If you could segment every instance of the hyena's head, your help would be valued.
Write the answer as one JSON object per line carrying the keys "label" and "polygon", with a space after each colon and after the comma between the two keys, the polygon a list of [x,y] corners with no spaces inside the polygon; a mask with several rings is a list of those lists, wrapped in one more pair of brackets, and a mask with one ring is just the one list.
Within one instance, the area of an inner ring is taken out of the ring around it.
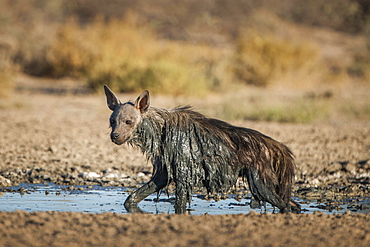
{"label": "hyena's head", "polygon": [[120,145],[124,143],[130,139],[133,135],[136,129],[142,118],[142,114],[143,114],[148,110],[149,106],[149,92],[146,90],[138,97],[134,103],[130,102],[125,103],[121,103],[114,93],[107,87],[109,86],[104,85],[108,108],[113,111],[110,117],[110,125],[112,129],[110,137],[115,144]]}

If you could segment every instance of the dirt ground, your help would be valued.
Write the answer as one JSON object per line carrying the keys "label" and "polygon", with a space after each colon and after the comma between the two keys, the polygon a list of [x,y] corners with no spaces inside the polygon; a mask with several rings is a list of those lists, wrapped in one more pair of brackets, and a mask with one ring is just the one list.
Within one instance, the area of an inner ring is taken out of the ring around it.
{"label": "dirt ground", "polygon": [[0,213],[0,237],[2,246],[347,246],[369,246],[370,240],[370,230],[368,225],[370,214],[353,214],[337,215],[315,214],[285,215],[281,214],[269,215],[253,214],[241,215],[208,215],[200,216],[178,215],[143,215],[137,214],[131,215],[67,213],[45,212],[34,213],[15,212],[11,213]]}
{"label": "dirt ground", "polygon": [[[347,213],[342,215],[312,214],[267,214],[252,213],[245,215],[205,215],[201,216],[181,215],[159,215],[137,214],[132,215],[68,213],[49,212],[29,213],[17,211],[10,213],[0,212],[0,245],[5,246],[153,246],[249,246],[370,246],[370,214]],[[113,186],[134,186],[148,180],[151,174],[151,167],[137,149],[112,144],[109,139],[108,118],[110,114],[103,95],[76,95],[58,88],[36,89],[19,90],[9,98],[0,101],[0,187],[15,185],[21,182],[32,183],[41,183],[48,182],[66,185],[82,185],[97,184]],[[370,122],[341,122],[314,124],[287,124],[240,121],[235,124],[256,129],[288,145],[296,156],[297,166],[296,183],[294,187],[294,194],[304,197],[315,196],[315,188],[323,188],[325,192],[323,196],[339,194],[369,196],[370,158]],[[159,97],[154,96],[151,101],[155,106],[163,106]],[[135,95],[121,95],[123,101],[127,97],[133,99]]]}

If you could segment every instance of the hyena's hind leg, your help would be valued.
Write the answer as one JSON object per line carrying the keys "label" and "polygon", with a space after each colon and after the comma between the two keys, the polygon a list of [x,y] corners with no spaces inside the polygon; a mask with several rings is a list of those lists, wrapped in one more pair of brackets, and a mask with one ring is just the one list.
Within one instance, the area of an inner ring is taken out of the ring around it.
{"label": "hyena's hind leg", "polygon": [[168,182],[168,176],[167,172],[165,168],[161,169],[163,170],[157,171],[155,173],[149,182],[144,185],[131,194],[129,196],[126,200],[124,204],[125,207],[128,212],[133,213],[138,213],[142,212],[138,206],[137,205],[137,204],[148,196],[154,193],[159,191],[166,186],[167,186]]}
{"label": "hyena's hind leg", "polygon": [[290,205],[291,211],[295,213],[299,213],[301,212],[301,208],[300,204],[299,204],[292,199],[291,199],[289,203]]}
{"label": "hyena's hind leg", "polygon": [[255,168],[251,167],[247,169],[246,168],[243,172],[245,176],[246,175],[248,182],[250,190],[254,198],[257,202],[267,202],[274,206],[278,207],[281,213],[290,212],[291,210],[291,206],[290,202],[284,202],[284,201],[276,192],[272,183],[273,182],[268,181],[266,182],[270,182],[270,184],[266,184],[260,177],[257,170]]}

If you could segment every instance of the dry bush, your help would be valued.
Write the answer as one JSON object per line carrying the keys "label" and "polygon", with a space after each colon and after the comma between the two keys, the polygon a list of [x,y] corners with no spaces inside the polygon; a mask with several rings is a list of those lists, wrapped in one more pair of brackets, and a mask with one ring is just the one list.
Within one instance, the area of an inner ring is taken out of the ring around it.
{"label": "dry bush", "polygon": [[15,48],[11,45],[11,40],[5,40],[0,38],[0,98],[8,96],[9,92],[11,91],[13,87],[12,78],[15,71],[15,66],[13,62],[12,55],[14,53],[13,49]]}
{"label": "dry bush", "polygon": [[[305,26],[296,24],[301,23],[361,34],[370,30],[369,4],[365,1],[355,0],[273,1],[269,0],[257,1],[248,0],[224,1],[183,0],[177,1],[159,0],[154,9],[152,1],[113,0],[103,4],[98,0],[77,0],[73,1],[55,0],[24,1],[20,0],[0,0],[0,43],[3,38],[11,41],[10,64],[13,70],[19,70],[28,74],[39,76],[72,76],[86,80],[91,88],[101,90],[101,84],[107,83],[116,90],[128,92],[147,88],[153,91],[171,94],[195,94],[217,89],[229,89],[235,78],[257,85],[281,85],[285,87],[300,83],[312,86],[311,81],[335,82],[337,73],[322,75],[323,71],[316,67],[330,67],[329,63],[320,61],[318,49],[323,44],[316,42],[317,46],[291,39],[305,33]],[[353,64],[334,67],[342,74],[362,80],[369,79],[369,55],[361,52],[354,57]],[[252,27],[260,32],[250,32],[239,35],[240,31]],[[346,47],[346,57],[353,57],[353,50]],[[76,21],[68,20],[75,16]],[[234,55],[230,54],[235,47]]]}
{"label": "dry bush", "polygon": [[355,53],[353,61],[351,65],[347,67],[347,72],[350,76],[361,79],[366,82],[370,84],[370,37],[369,37],[366,42],[366,48],[360,52]]}
{"label": "dry bush", "polygon": [[[367,0],[313,0],[308,1],[304,0],[286,1],[278,1],[281,3],[276,3],[276,1],[267,0],[265,5],[269,4],[271,9],[284,18],[292,20],[298,23],[302,23],[317,26],[326,27],[341,31],[352,33],[364,33],[370,31],[370,2]],[[272,6],[276,9],[271,8]]]}
{"label": "dry bush", "polygon": [[2,51],[0,51],[0,94],[0,98],[8,96],[9,93],[13,87],[13,84],[11,83],[12,77],[12,73],[7,70],[7,65],[4,66],[4,61],[1,61],[2,59]]}
{"label": "dry bush", "polygon": [[2,56],[6,56],[6,58],[2,57],[3,62],[5,61],[8,65],[7,71],[21,71],[31,75],[44,76],[49,74],[50,68],[45,58],[46,52],[51,39],[54,35],[55,21],[50,21],[58,18],[58,13],[60,13],[59,2],[43,0],[37,1],[3,0],[0,3],[0,43]]}
{"label": "dry bush", "polygon": [[261,33],[252,31],[242,35],[237,42],[234,58],[234,70],[237,77],[241,80],[250,84],[261,86],[266,86],[285,77],[295,78],[293,77],[298,74],[302,77],[316,71],[319,58],[319,49],[312,44],[303,42],[303,43],[279,37],[275,35]]}
{"label": "dry bush", "polygon": [[159,40],[152,31],[147,28],[137,25],[131,20],[113,20],[106,22],[99,18],[90,24],[82,27],[72,20],[61,27],[57,33],[56,38],[52,44],[48,53],[48,59],[56,76],[74,76],[86,79],[89,86],[95,90],[100,89],[102,84],[107,84],[115,90],[128,92],[146,89],[156,92],[175,94],[188,94],[201,93],[214,88],[218,80],[214,69],[219,63],[219,53],[208,47],[194,45],[172,41]]}

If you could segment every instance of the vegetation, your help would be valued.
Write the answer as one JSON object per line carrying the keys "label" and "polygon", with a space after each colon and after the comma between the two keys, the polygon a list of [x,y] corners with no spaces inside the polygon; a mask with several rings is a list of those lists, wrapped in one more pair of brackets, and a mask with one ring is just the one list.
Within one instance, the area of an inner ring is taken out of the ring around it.
{"label": "vegetation", "polygon": [[308,76],[315,73],[320,73],[318,68],[319,62],[319,49],[312,44],[305,42],[299,43],[295,41],[280,38],[275,36],[253,32],[251,33],[245,34],[238,40],[236,45],[234,66],[236,76],[242,81],[259,86],[266,86],[270,83],[289,76],[298,74],[302,77],[304,75]]}
{"label": "vegetation", "polygon": [[[342,81],[370,83],[370,40],[365,41],[370,31],[370,2],[359,0],[348,0],[278,1],[266,0],[257,2],[252,0],[220,1],[184,0],[177,1],[159,0],[155,9],[149,0],[114,0],[102,5],[100,0],[77,0],[73,1],[59,0],[0,0],[0,95],[6,95],[14,85],[12,75],[18,71],[29,75],[60,78],[69,77],[85,82],[87,86],[95,91],[101,90],[101,84],[108,84],[113,90],[123,92],[137,92],[147,88],[155,93],[171,95],[203,95],[210,92],[225,93],[249,85],[265,88],[272,87],[288,88],[293,87],[314,89],[339,85]],[[229,119],[241,118],[271,121],[309,122],[327,115],[328,108],[323,106],[328,102],[298,98],[288,104],[271,104],[267,101],[257,105],[252,102],[253,108],[236,106],[234,101],[227,102],[222,106],[224,114]],[[364,105],[355,116],[367,111]],[[352,107],[346,107],[342,112],[352,111]],[[332,34],[339,35],[339,38],[330,38]],[[328,44],[336,47],[327,50]],[[316,35],[318,29],[321,33]]]}
{"label": "vegetation", "polygon": [[332,99],[328,98],[322,98],[320,99],[307,97],[287,96],[283,97],[275,92],[271,91],[266,94],[258,90],[253,92],[240,92],[239,95],[227,96],[219,104],[221,107],[215,112],[205,106],[206,111],[211,113],[209,115],[216,115],[218,118],[230,120],[236,120],[240,119],[256,121],[266,121],[296,123],[310,123],[316,121],[326,121],[329,119],[331,110],[335,107],[337,107]]}
{"label": "vegetation", "polygon": [[212,70],[212,66],[218,66],[219,61],[214,56],[215,52],[211,48],[172,41],[160,40],[148,29],[123,20],[113,20],[106,22],[101,19],[97,19],[91,24],[81,27],[73,20],[62,26],[57,32],[56,38],[48,52],[48,57],[54,76],[72,76],[86,79],[89,86],[95,90],[101,89],[102,84],[107,84],[115,90],[126,92],[138,91],[149,88],[151,91],[177,95],[178,94],[193,94],[208,91],[216,87],[217,76]]}
{"label": "vegetation", "polygon": [[1,40],[0,43],[0,97],[2,97],[6,96],[13,86],[11,82],[11,78],[14,68],[13,69],[14,66],[11,58],[11,54],[10,47],[8,47],[4,44],[1,44]]}

